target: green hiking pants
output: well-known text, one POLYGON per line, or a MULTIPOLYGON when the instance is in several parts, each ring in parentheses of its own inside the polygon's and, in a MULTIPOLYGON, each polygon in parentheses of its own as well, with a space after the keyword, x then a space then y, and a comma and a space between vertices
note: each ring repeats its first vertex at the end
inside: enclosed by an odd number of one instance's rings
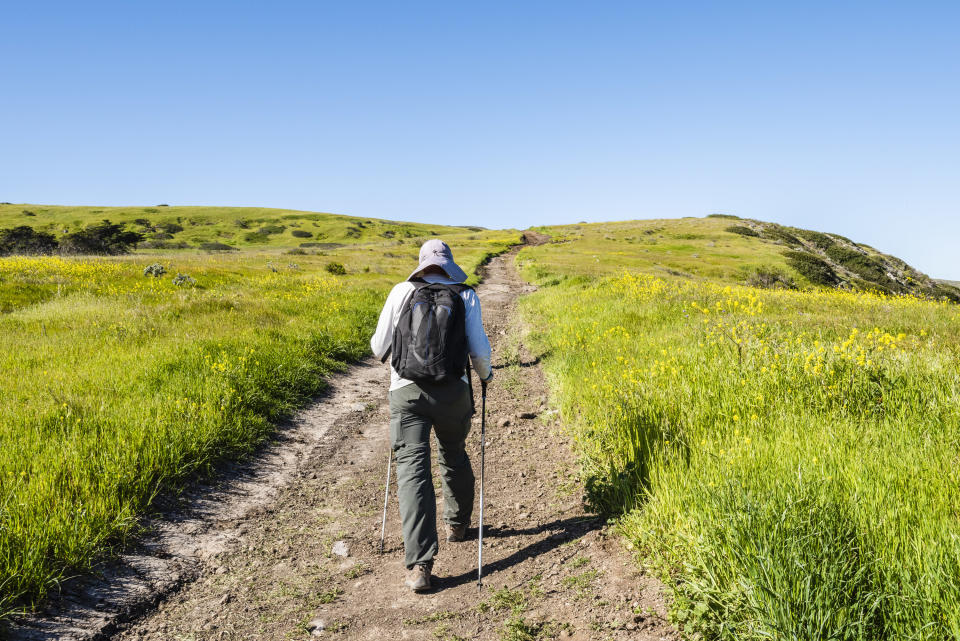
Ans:
POLYGON ((432 426, 435 430, 438 446, 438 458, 444 503, 443 520, 452 525, 469 525, 473 507, 475 478, 465 447, 465 440, 470 428, 472 412, 469 385, 459 380, 452 383, 439 385, 413 383, 389 392, 391 418, 390 422, 391 442, 396 458, 399 505, 405 549, 405 563, 408 569, 419 563, 431 563, 438 550, 436 499, 432 480, 429 438, 432 426))

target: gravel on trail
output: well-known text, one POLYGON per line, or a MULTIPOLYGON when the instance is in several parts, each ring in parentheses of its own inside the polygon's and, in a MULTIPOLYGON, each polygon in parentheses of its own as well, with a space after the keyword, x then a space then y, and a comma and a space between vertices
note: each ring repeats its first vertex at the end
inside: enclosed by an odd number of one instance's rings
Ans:
MULTIPOLYGON (((603 521, 585 510, 570 442, 549 402, 543 372, 522 344, 525 330, 514 311, 517 297, 534 289, 520 279, 513 264, 516 249, 490 261, 478 290, 494 355, 495 378, 488 390, 483 590, 477 590, 476 517, 464 543, 441 543, 434 567, 434 590, 414 595, 403 583, 402 545, 394 484, 391 494, 384 554, 378 554, 388 443, 387 366, 368 358, 332 380, 330 391, 281 429, 277 440, 254 459, 225 469, 216 486, 195 488, 158 520, 136 548, 103 568, 102 577, 66 585, 63 596, 37 615, 17 620, 6 632, 16 639, 133 640, 427 639, 434 641, 514 639, 679 639, 667 621, 663 585, 641 571, 603 521)), ((479 479, 479 385, 475 385, 478 413, 467 444, 479 479)))

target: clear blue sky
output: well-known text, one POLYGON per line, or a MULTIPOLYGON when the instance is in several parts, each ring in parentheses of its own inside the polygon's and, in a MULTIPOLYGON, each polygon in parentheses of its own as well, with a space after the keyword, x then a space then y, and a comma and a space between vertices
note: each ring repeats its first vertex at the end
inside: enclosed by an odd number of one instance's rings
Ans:
POLYGON ((900 256, 934 276, 960 279, 960 2, 755 2, 494 2, 488 3, 240 2, 35 2, 6 3, 0 12, 0 200, 52 204, 187 204, 276 206, 398 219, 505 227, 552 223, 731 213, 843 234, 900 256))

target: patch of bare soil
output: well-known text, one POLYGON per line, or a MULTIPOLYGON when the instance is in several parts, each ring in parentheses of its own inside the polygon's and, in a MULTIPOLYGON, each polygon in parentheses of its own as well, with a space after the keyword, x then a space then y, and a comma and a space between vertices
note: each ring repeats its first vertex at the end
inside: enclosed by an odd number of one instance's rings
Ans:
MULTIPOLYGON (((179 521, 159 525, 146 556, 161 566, 140 573, 131 562, 132 587, 123 576, 108 582, 110 590, 128 595, 118 604, 105 597, 103 620, 39 617, 20 629, 25 639, 110 638, 119 640, 334 639, 511 639, 676 639, 678 634, 667 624, 662 585, 641 573, 601 521, 584 510, 570 447, 549 402, 541 368, 523 348, 523 331, 513 311, 518 295, 533 290, 516 275, 512 252, 491 261, 479 289, 487 330, 494 347, 495 379, 488 391, 483 589, 478 591, 476 527, 464 543, 442 543, 434 565, 435 589, 416 595, 403 586, 402 543, 394 487, 391 493, 385 554, 378 554, 388 443, 387 367, 368 360, 335 379, 332 392, 298 417, 268 454, 216 488, 197 492, 179 521)), ((479 392, 477 388, 478 415, 468 441, 475 468, 479 472, 479 392)), ((544 242, 531 235, 526 242, 544 242)))

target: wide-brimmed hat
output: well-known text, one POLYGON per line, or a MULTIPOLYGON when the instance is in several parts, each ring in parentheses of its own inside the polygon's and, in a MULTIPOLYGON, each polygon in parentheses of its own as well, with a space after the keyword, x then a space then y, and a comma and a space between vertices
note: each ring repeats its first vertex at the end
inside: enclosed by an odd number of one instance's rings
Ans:
POLYGON ((464 282, 467 278, 467 274, 454 262, 450 247, 440 239, 432 239, 427 241, 421 246, 419 254, 419 265, 411 274, 408 279, 413 277, 426 268, 433 265, 440 267, 451 279, 457 282, 464 282))

